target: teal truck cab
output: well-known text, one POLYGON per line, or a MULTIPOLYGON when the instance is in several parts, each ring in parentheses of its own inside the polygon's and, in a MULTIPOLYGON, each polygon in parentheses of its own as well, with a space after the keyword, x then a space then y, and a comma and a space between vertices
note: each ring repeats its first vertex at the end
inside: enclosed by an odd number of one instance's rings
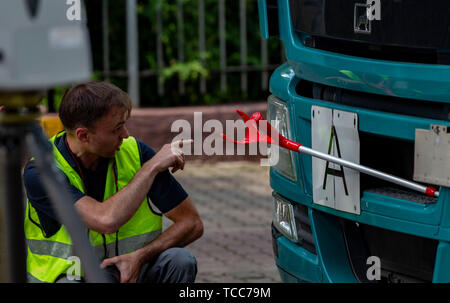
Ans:
POLYGON ((425 1, 416 0, 258 0, 262 38, 277 36, 283 41, 287 61, 271 74, 267 121, 277 120, 278 129, 285 137, 317 150, 409 180, 439 189, 439 197, 431 197, 308 155, 280 149, 278 163, 270 168, 270 184, 273 190, 274 207, 272 229, 274 258, 283 282, 450 282, 450 135, 447 129, 450 123, 450 2, 443 0, 425 1))

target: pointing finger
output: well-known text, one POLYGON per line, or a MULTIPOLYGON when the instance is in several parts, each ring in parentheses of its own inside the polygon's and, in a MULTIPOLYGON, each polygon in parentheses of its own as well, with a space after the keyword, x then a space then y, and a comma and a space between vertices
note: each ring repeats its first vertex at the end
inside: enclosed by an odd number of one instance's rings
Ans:
POLYGON ((180 148, 184 146, 185 145, 193 143, 193 140, 192 139, 188 139, 186 140, 181 140, 173 142, 172 144, 176 147, 180 148))

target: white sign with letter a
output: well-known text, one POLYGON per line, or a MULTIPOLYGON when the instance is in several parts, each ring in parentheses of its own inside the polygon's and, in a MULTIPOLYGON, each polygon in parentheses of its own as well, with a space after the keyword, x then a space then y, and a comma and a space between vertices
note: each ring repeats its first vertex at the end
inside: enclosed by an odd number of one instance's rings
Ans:
MULTIPOLYGON (((311 113, 311 127, 312 149, 359 164, 360 146, 358 130, 358 119, 357 114, 349 112, 316 106, 312 106, 311 113)), ((312 157, 312 164, 313 188, 313 199, 314 203, 338 210, 360 215, 360 179, 359 172, 328 161, 312 157)))

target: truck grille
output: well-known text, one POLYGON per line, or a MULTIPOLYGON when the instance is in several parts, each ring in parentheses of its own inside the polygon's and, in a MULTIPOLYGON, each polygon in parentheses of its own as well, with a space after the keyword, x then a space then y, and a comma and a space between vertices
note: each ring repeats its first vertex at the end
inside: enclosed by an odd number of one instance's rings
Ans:
POLYGON ((383 187, 379 188, 368 189, 364 192, 369 192, 381 195, 383 195, 399 199, 413 202, 423 204, 437 203, 438 198, 434 197, 430 197, 423 194, 396 188, 388 187, 383 187))
POLYGON ((366 261, 369 256, 375 256, 380 258, 381 272, 381 282, 431 282, 433 278, 434 266, 437 248, 439 241, 410 235, 355 222, 349 220, 341 219, 341 222, 344 233, 349 259, 356 277, 362 282, 367 282, 366 271, 368 267, 366 261))
POLYGON ((311 225, 308 213, 308 209, 306 206, 296 203, 294 205, 294 214, 296 222, 297 232, 299 241, 301 246, 310 252, 316 255, 316 250, 315 243, 311 228, 311 225))
POLYGON ((450 104, 423 100, 412 99, 354 91, 336 87, 328 86, 304 80, 300 80, 296 88, 296 92, 301 96, 335 103, 355 107, 398 114, 446 121, 450 121, 450 104))
POLYGON ((351 56, 380 60, 426 64, 431 64, 450 65, 450 54, 447 52, 441 52, 435 49, 419 48, 395 46, 383 45, 379 45, 368 43, 336 39, 316 36, 312 36, 305 39, 304 45, 313 48, 351 56))
MULTIPOLYGON (((301 96, 354 107, 393 113, 447 121, 449 120, 450 104, 393 97, 354 91, 328 86, 304 80, 300 80, 296 88, 297 94, 301 96)), ((406 140, 373 134, 359 131, 360 143, 360 163, 365 166, 376 168, 381 171, 409 180, 413 180, 414 142, 406 140), (389 149, 380 149, 379 146, 389 146, 389 149)), ((428 198, 423 195, 408 191, 391 183, 361 173, 361 192, 368 191, 417 203, 437 203, 437 198, 428 198)))
POLYGON ((431 239, 410 235, 355 222, 348 220, 342 219, 342 223, 349 259, 356 277, 363 282, 367 282, 366 271, 368 266, 365 262, 369 256, 375 256, 380 258, 381 272, 381 282, 431 282, 433 275, 438 241, 431 239))
POLYGON ((450 49, 450 22, 448 17, 450 12, 450 3, 446 0, 435 0, 431 1, 413 0, 394 1, 388 0, 379 0, 380 20, 364 21, 370 24, 370 31, 362 33, 355 29, 355 23, 361 12, 357 13, 356 6, 361 7, 366 13, 365 0, 290 0, 290 6, 292 27, 306 46, 341 54, 374 59, 416 63, 450 65, 450 54, 446 50, 450 49))
POLYGON ((450 49, 450 21, 448 17, 450 12, 450 3, 446 0, 425 1, 421 0, 404 0, 400 1, 384 0, 379 0, 379 19, 370 21, 370 32, 361 33, 355 29, 355 19, 361 19, 367 12, 366 8, 357 13, 356 8, 366 5, 366 0, 289 0, 292 26, 295 32, 309 35, 351 41, 359 41, 373 45, 383 45, 422 49, 450 49))

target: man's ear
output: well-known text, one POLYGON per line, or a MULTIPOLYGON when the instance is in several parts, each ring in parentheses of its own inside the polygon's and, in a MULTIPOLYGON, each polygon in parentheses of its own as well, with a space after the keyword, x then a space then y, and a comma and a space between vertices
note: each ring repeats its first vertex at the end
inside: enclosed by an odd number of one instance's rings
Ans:
POLYGON ((75 135, 80 142, 84 143, 88 142, 89 138, 89 133, 88 129, 83 127, 80 127, 75 130, 75 135))

